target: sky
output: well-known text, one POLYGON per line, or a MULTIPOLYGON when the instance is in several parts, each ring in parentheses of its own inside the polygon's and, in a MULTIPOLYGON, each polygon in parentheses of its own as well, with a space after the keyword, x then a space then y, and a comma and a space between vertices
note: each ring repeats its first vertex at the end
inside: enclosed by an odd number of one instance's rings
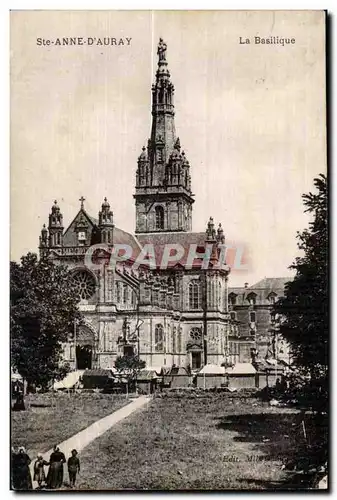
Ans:
POLYGON ((324 13, 317 11, 76 11, 11 11, 11 259, 16 260, 29 251, 37 251, 40 232, 55 199, 59 202, 66 228, 80 208, 79 197, 85 196, 85 209, 96 218, 105 195, 111 204, 115 225, 131 233, 135 227, 134 189, 137 159, 150 134, 151 122, 151 85, 154 81, 157 57, 156 48, 160 36, 167 44, 167 61, 175 91, 176 131, 191 166, 192 188, 196 200, 193 207, 193 231, 204 231, 210 215, 222 224, 227 241, 240 242, 249 256, 249 270, 232 270, 230 282, 233 286, 252 284, 265 277, 290 276, 289 266, 297 254, 296 233, 308 225, 308 218, 303 212, 301 194, 313 190, 313 178, 326 170, 324 13), (37 37, 54 40, 59 37, 123 38, 125 46, 37 46, 37 37), (254 44, 255 36, 295 38, 295 44, 254 44), (126 37, 132 40, 127 46, 126 37))

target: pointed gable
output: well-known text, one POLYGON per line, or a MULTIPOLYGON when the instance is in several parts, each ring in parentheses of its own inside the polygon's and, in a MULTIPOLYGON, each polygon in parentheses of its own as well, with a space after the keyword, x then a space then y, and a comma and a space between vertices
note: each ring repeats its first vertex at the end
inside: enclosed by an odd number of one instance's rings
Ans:
POLYGON ((83 246, 89 246, 91 243, 91 238, 93 230, 96 225, 98 221, 92 217, 88 215, 84 208, 81 208, 65 232, 63 238, 63 246, 70 247, 78 246, 79 243, 78 238, 78 232, 84 232, 86 237, 83 242, 83 246))

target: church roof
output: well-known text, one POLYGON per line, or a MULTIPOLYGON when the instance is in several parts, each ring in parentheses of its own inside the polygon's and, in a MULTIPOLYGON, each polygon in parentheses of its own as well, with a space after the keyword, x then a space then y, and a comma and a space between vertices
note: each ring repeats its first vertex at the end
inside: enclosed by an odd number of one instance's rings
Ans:
MULTIPOLYGON (((154 233, 138 234, 137 238, 141 245, 152 244, 154 248, 156 263, 161 263, 162 257, 164 251, 165 245, 172 244, 180 244, 185 250, 183 257, 179 261, 169 262, 167 267, 174 267, 178 265, 185 266, 187 259, 190 245, 194 244, 201 247, 195 251, 202 253, 205 246, 205 232, 161 232, 159 233, 154 233)), ((194 259, 194 265, 202 264, 202 259, 194 259)))
POLYGON ((141 246, 135 237, 131 234, 117 227, 114 227, 113 234, 113 243, 116 244, 123 244, 131 246, 133 250, 133 257, 136 258, 141 250, 141 246))
POLYGON ((269 297, 272 292, 279 297, 284 295, 284 290, 286 283, 292 280, 292 277, 285 278, 279 277, 281 278, 265 278, 261 280, 255 284, 251 286, 245 287, 229 287, 229 295, 233 293, 237 296, 237 300, 236 305, 245 305, 248 298, 251 294, 255 294, 256 296, 257 303, 261 304, 265 303, 269 304, 269 297))
POLYGON ((288 281, 292 281, 292 278, 288 277, 288 278, 281 277, 277 278, 266 278, 265 276, 265 278, 261 280, 255 284, 248 288, 262 289, 260 288, 273 290, 278 289, 284 289, 285 285, 288 281))
POLYGON ((229 285, 228 292, 230 294, 240 295, 243 294, 246 290, 250 290, 243 287, 230 287, 229 285))

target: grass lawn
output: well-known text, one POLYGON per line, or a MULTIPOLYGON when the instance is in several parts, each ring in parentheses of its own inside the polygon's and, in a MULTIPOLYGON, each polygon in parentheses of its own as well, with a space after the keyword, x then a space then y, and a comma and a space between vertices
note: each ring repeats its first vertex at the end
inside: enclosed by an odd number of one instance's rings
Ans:
POLYGON ((53 399, 50 393, 25 396, 26 411, 16 412, 11 411, 11 446, 25 446, 32 461, 38 452, 44 452, 78 432, 94 422, 120 408, 130 401, 122 395, 99 394, 91 393, 73 394, 69 397, 66 393, 55 393, 53 399))
POLYGON ((84 449, 80 455, 81 471, 77 484, 78 489, 137 489, 143 490, 192 489, 272 489, 285 487, 289 473, 281 469, 282 463, 294 455, 305 444, 300 415, 296 410, 275 408, 254 398, 236 398, 229 394, 208 393, 176 395, 170 393, 165 397, 155 397, 149 405, 115 426, 84 449))

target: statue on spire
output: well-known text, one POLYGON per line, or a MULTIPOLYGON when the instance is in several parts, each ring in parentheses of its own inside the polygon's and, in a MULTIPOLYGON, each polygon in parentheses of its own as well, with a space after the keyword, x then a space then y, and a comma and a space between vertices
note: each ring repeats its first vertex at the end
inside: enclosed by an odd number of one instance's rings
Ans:
POLYGON ((216 232, 214 226, 214 222, 213 217, 210 217, 209 221, 207 225, 206 234, 206 241, 216 241, 216 232))
POLYGON ((164 42, 162 38, 161 39, 160 37, 157 52, 158 57, 159 55, 159 63, 162 62, 166 62, 166 54, 167 46, 165 42, 164 42))

